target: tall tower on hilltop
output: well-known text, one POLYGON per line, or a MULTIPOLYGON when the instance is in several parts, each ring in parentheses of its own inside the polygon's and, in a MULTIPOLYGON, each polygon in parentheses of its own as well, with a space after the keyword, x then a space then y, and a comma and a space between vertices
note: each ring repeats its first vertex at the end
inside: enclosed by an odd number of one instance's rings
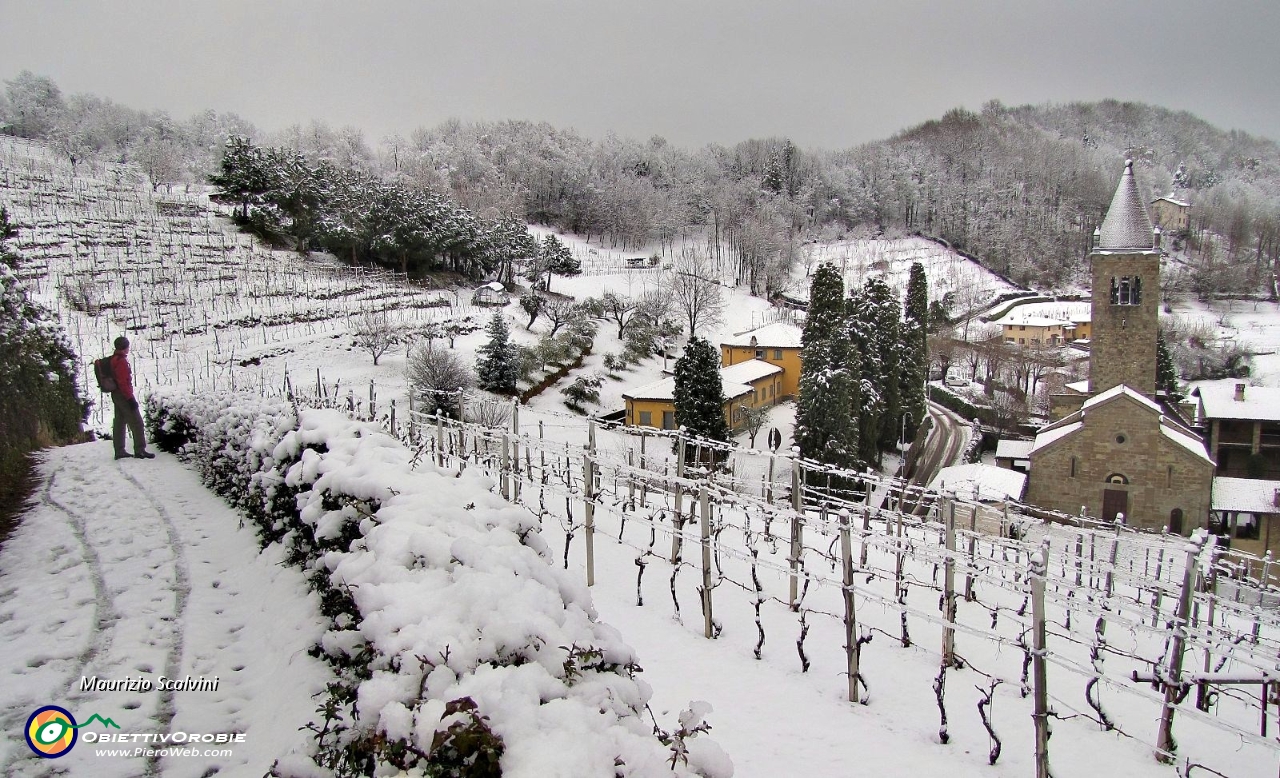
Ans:
POLYGON ((1123 384, 1149 398, 1155 398, 1156 357, 1158 324, 1160 253, 1155 244, 1154 230, 1132 171, 1132 161, 1127 161, 1124 173, 1100 229, 1098 242, 1090 255, 1092 274, 1092 334, 1090 350, 1090 394, 1094 396, 1123 384))

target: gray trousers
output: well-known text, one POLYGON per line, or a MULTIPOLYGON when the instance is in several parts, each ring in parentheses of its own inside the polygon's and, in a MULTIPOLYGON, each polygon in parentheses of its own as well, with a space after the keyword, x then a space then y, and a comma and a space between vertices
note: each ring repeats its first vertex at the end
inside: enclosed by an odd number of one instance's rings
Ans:
POLYGON ((113 445, 117 456, 126 454, 125 435, 126 425, 133 438, 134 453, 138 454, 146 451, 146 441, 143 422, 140 411, 120 392, 111 392, 114 409, 113 432, 113 445))

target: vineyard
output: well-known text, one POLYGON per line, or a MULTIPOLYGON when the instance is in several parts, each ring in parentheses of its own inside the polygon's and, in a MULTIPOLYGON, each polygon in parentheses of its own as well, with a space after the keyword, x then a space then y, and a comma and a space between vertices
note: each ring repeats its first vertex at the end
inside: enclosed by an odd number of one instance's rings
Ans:
MULTIPOLYGON (((205 193, 155 192, 140 183, 131 167, 106 163, 74 175, 67 163, 42 146, 7 137, 0 140, 0 196, 19 231, 13 246, 25 260, 19 271, 37 299, 57 312, 80 359, 81 381, 90 381, 89 361, 111 351, 111 342, 122 330, 132 338, 135 381, 141 390, 162 386, 229 388, 275 384, 284 374, 290 356, 308 345, 347 334, 355 317, 384 314, 402 332, 453 322, 462 333, 478 328, 482 314, 466 300, 450 291, 415 288, 388 271, 346 267, 265 247, 239 232, 205 193)), ((104 425, 101 405, 92 412, 91 425, 104 425)))
MULTIPOLYGON (((557 564, 583 568, 589 585, 608 577, 627 579, 635 606, 662 609, 708 638, 747 647, 757 659, 789 662, 803 673, 822 672, 849 701, 902 715, 893 698, 928 699, 934 742, 945 746, 960 730, 969 741, 980 732, 991 765, 1034 754, 1038 775, 1048 775, 1053 759, 1100 739, 1128 741, 1187 775, 1270 775, 1277 766, 1275 678, 1280 650, 1280 591, 1273 563, 1228 549, 1211 536, 1152 535, 1075 516, 1032 517, 1022 505, 986 505, 965 495, 928 493, 876 475, 835 471, 788 455, 731 448, 710 456, 710 443, 583 423, 579 441, 548 440, 543 430, 522 429, 515 407, 508 426, 489 427, 433 417, 378 415, 378 420, 416 450, 418 459, 458 470, 481 467, 503 496, 537 514, 547 537, 560 539, 557 564)), ((910 714, 917 727, 927 711, 914 707, 910 714)), ((316 404, 316 397, 294 396, 301 405, 316 404)))

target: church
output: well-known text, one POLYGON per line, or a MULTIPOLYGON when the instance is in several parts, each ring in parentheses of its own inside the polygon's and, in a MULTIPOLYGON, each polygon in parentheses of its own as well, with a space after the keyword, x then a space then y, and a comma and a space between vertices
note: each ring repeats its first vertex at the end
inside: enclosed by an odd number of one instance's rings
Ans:
POLYGON ((1156 361, 1160 284, 1160 254, 1158 239, 1132 171, 1132 162, 1128 162, 1090 255, 1092 283, 1092 337, 1090 347, 1090 378, 1086 391, 1052 397, 1055 420, 1039 430, 1031 447, 1027 502, 1049 509, 1111 521, 1118 519, 1137 528, 1186 534, 1208 524, 1214 464, 1200 437, 1186 425, 1178 411, 1156 389, 1156 361))

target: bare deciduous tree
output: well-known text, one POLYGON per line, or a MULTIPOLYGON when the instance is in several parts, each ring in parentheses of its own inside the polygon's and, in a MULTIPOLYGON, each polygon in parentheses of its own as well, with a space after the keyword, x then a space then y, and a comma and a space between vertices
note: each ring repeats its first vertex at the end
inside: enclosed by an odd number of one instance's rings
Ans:
POLYGON ((755 439, 768 417, 769 407, 752 408, 745 405, 739 405, 742 421, 742 428, 748 435, 750 448, 755 448, 755 439))
POLYGON ((605 316, 615 321, 618 326, 618 338, 623 338, 627 327, 634 315, 636 305, 634 300, 608 291, 601 299, 600 306, 605 316))
POLYGON ((572 300, 556 298, 544 301, 543 312, 550 325, 549 335, 553 336, 575 316, 582 315, 579 308, 572 300))
POLYGON ((684 248, 675 261, 668 286, 671 290, 675 306, 687 323, 690 337, 694 336, 700 327, 710 327, 721 322, 725 304, 722 286, 714 275, 713 263, 707 252, 694 248, 684 248))
POLYGON ((378 364, 379 359, 399 342, 399 337, 395 326, 385 311, 362 313, 355 321, 352 333, 355 346, 369 353, 373 358, 374 365, 378 364))

